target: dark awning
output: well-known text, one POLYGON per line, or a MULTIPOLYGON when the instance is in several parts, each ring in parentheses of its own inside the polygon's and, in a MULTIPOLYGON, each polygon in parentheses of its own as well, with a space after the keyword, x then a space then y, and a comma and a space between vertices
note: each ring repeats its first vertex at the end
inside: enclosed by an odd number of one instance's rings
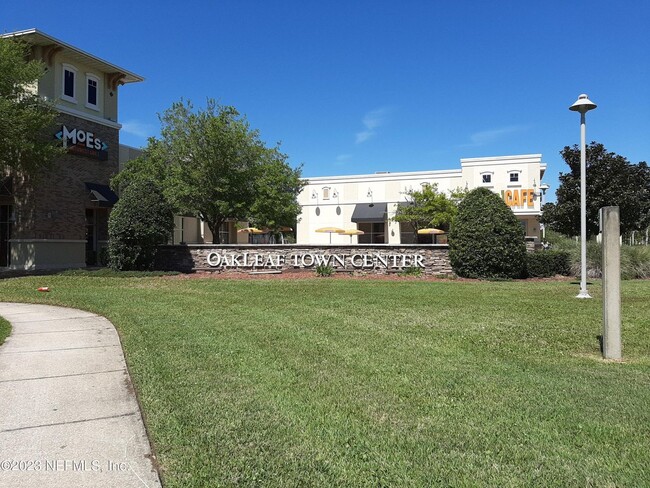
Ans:
POLYGON ((384 203, 370 203, 356 204, 351 220, 352 222, 356 223, 379 222, 384 222, 386 219, 387 203, 383 202, 384 203))
POLYGON ((118 196, 111 190, 109 186, 95 183, 85 182, 86 189, 89 191, 89 196, 90 200, 100 207, 104 207, 111 208, 118 200, 118 196))
POLYGON ((398 202, 397 207, 400 208, 409 207, 413 206, 413 202, 409 201, 404 201, 406 202, 398 202))

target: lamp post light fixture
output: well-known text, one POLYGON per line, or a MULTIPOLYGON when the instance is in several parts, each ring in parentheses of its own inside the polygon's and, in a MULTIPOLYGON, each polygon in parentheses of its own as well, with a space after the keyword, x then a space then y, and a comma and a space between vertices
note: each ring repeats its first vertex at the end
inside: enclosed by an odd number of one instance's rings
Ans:
POLYGON ((573 105, 569 107, 569 110, 581 113, 580 131, 581 129, 581 139, 580 143, 581 157, 580 173, 581 177, 581 267, 581 276, 580 291, 576 298, 591 298, 587 290, 586 275, 586 112, 594 109, 598 106, 590 101, 586 94, 581 94, 573 105))
POLYGON ((374 207, 373 192, 371 188, 368 189, 367 197, 370 198, 370 202, 369 207, 374 207))

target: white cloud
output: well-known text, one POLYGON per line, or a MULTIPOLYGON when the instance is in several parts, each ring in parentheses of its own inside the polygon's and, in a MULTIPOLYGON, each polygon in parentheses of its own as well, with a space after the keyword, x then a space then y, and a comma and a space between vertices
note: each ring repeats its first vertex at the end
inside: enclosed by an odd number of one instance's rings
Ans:
POLYGON ((514 126, 509 126, 493 129, 481 131, 474 133, 470 136, 470 143, 462 145, 461 147, 476 146, 480 146, 494 142, 507 136, 516 133, 524 131, 529 127, 516 125, 514 126))
POLYGON ((131 120, 129 121, 122 122, 122 131, 135 136, 143 138, 147 138, 153 134, 153 127, 149 124, 143 123, 136 120, 131 120))
POLYGON ((339 162, 345 161, 351 158, 353 156, 350 154, 341 154, 336 157, 336 161, 339 162))
POLYGON ((362 122, 365 128, 356 134, 356 143, 359 144, 368 140, 376 135, 376 129, 385 124, 389 109, 386 107, 382 107, 366 113, 362 120, 362 122))

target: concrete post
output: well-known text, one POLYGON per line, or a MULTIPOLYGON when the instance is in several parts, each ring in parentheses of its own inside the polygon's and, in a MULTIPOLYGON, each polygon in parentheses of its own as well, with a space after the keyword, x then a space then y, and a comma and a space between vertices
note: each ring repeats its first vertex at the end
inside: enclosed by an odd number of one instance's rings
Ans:
POLYGON ((622 356, 620 297, 620 220, 619 207, 614 206, 600 208, 600 222, 602 233, 602 266, 603 278, 602 282, 603 290, 603 358, 619 360, 622 356))

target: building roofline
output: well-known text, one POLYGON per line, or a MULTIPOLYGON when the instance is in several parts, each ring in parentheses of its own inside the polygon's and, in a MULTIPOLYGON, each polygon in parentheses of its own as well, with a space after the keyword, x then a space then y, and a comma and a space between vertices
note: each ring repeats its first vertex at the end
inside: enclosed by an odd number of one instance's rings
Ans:
POLYGON ((434 170, 426 171, 404 172, 383 172, 367 174, 347 175, 342 175, 318 177, 304 177, 301 179, 311 182, 341 181, 342 180, 357 180, 368 179, 372 180, 395 179, 415 177, 440 176, 444 175, 461 177, 461 169, 449 169, 447 170, 434 170))
POLYGON ((542 154, 525 154, 521 155, 495 156, 489 157, 467 158, 460 158, 461 166, 476 166, 484 164, 502 164, 525 163, 542 163, 542 154))
MULTIPOLYGON (((0 38, 31 37, 49 43, 56 44, 77 54, 98 63, 104 67, 107 72, 118 72, 124 75, 123 81, 126 83, 140 82, 145 81, 143 77, 123 68, 108 62, 96 56, 90 54, 78 48, 58 39, 35 28, 0 34, 0 38)), ((34 44, 41 45, 42 42, 34 44)))
POLYGON ((309 177, 301 178, 311 183, 337 182, 359 180, 366 180, 379 181, 389 179, 399 179, 435 177, 445 176, 454 177, 462 177, 462 167, 478 166, 488 164, 498 164, 539 163, 542 175, 547 167, 546 163, 541 161, 542 154, 525 154, 523 155, 498 156, 492 157, 468 158, 461 159, 461 169, 430 170, 426 171, 404 172, 380 172, 368 174, 344 175, 309 177))
POLYGON ((145 151, 143 147, 138 147, 132 146, 127 144, 119 143, 119 147, 123 147, 129 149, 136 150, 141 152, 145 151))

